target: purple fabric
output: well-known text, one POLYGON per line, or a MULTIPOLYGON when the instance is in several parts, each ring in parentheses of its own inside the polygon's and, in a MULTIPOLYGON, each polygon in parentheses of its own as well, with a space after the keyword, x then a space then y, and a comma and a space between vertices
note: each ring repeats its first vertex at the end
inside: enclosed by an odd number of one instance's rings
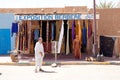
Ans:
POLYGON ((72 23, 72 40, 76 39, 75 38, 75 19, 72 23))

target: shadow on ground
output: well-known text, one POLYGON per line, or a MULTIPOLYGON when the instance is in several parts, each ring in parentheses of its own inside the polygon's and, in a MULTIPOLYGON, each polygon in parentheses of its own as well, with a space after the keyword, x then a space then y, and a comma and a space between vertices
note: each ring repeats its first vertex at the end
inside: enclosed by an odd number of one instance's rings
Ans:
POLYGON ((56 73, 58 72, 52 71, 47 71, 45 70, 41 72, 46 73, 56 73))

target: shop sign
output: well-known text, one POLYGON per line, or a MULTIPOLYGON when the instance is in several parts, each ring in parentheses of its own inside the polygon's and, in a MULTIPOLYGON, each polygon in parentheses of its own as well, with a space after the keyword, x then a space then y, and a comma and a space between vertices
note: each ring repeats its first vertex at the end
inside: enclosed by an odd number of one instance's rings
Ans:
MULTIPOLYGON (((86 19, 93 19, 94 15, 93 17, 93 14, 56 14, 52 15, 15 15, 14 18, 16 20, 73 20, 86 19)), ((97 13, 96 18, 97 19, 99 19, 99 15, 97 13)))

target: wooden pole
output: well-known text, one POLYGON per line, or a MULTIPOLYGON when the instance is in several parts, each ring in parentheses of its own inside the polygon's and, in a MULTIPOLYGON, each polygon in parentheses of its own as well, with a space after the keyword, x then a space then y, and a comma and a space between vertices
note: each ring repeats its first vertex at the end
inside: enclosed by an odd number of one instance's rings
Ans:
POLYGON ((93 53, 96 57, 97 47, 97 39, 96 35, 97 37, 96 32, 96 0, 93 0, 93 9, 94 17, 93 21, 94 29, 93 27, 94 31, 94 35, 93 33, 94 37, 94 40, 93 47, 94 48, 93 51, 94 49, 93 53))

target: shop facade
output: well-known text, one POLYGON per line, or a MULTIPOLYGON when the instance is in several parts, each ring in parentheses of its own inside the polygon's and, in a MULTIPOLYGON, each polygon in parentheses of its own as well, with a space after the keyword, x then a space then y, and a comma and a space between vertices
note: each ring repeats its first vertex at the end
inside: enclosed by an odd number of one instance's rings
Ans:
MULTIPOLYGON (((88 12, 88 11, 87 7, 83 6, 84 7, 74 7, 56 8, 47 8, 23 9, 1 9, 0 11, 4 12, 5 13, 9 13, 7 12, 14 14, 13 18, 15 19, 11 22, 10 32, 11 36, 11 50, 15 50, 14 49, 21 51, 21 53, 28 54, 34 54, 34 49, 35 43, 40 35, 43 39, 43 43, 45 48, 45 52, 49 54, 50 53, 54 53, 54 48, 53 50, 54 42, 56 42, 58 43, 57 48, 57 53, 63 53, 68 54, 73 53, 72 50, 72 43, 75 38, 76 35, 79 35, 79 38, 81 42, 82 50, 81 48, 82 53, 88 53, 92 54, 93 44, 93 22, 93 14, 88 12), (83 33, 83 28, 86 28, 86 34, 83 33), (84 40, 82 39, 85 38, 84 40), (16 27, 18 28, 15 28, 16 27), (84 43, 86 44, 83 44, 84 43)), ((97 20, 99 19, 99 15, 97 14, 96 16, 97 20)), ((98 22, 97 23, 98 25, 98 22)))
MULTIPOLYGON (((23 25, 27 26, 25 25, 29 26, 27 27, 28 30, 26 34, 22 28, 21 33, 22 31, 25 35, 28 34, 33 34, 35 28, 40 30, 40 36, 43 36, 45 44, 43 45, 47 45, 46 52, 48 53, 52 53, 51 48, 49 48, 49 45, 52 45, 52 41, 59 41, 59 33, 61 32, 62 22, 65 23, 63 22, 67 23, 67 27, 65 27, 68 31, 67 33, 64 31, 66 35, 70 34, 69 38, 69 46, 71 46, 73 38, 72 31, 74 28, 72 28, 72 23, 74 23, 77 25, 75 26, 79 26, 83 27, 83 25, 84 21, 86 25, 84 26, 87 26, 88 22, 92 23, 93 22, 92 20, 94 19, 90 19, 90 16, 92 13, 93 15, 93 10, 91 9, 89 9, 85 6, 66 6, 63 8, 7 8, 0 8, 0 48, 0 54, 5 54, 9 52, 10 50, 14 50, 16 47, 17 46, 17 50, 19 46, 17 44, 15 40, 16 33, 15 35, 14 33, 12 37, 12 23, 17 22, 23 26, 23 25), (84 17, 78 17, 81 19, 74 19, 75 17, 70 18, 72 17, 70 15, 75 15, 77 14, 82 15, 86 14, 89 15, 89 16, 86 16, 83 20, 82 18, 84 17), (29 30, 31 28, 32 31, 30 33, 29 30), (6 46, 4 44, 3 42, 6 42, 6 45, 6 46), (18 19, 15 17, 19 16, 19 18, 18 19), (50 37, 46 37, 47 34, 50 37), (66 15, 69 15, 69 16, 66 17, 66 15), (50 26, 54 26, 54 28, 52 27, 50 26), (77 23, 81 22, 80 23, 80 24, 77 23), (10 42, 7 42, 8 40, 10 42), (56 17, 54 16, 57 15, 56 17), (31 24, 31 27, 29 27, 30 26, 31 24), (68 27, 69 25, 69 29, 68 27), (56 28, 56 32, 55 30, 56 28), (6 48, 4 48, 5 46, 6 48), (9 15, 10 14, 12 15, 9 15), (55 33, 57 34, 54 34, 55 33), (52 36, 53 35, 55 36, 52 36)), ((104 36, 112 39, 113 42, 113 39, 114 39, 115 46, 115 55, 120 55, 120 45, 119 47, 120 41, 120 30, 119 32, 120 26, 119 22, 120 18, 120 9, 118 8, 113 8, 109 9, 98 9, 96 10, 100 17, 100 19, 98 19, 96 24, 97 26, 97 31, 98 44, 98 48, 100 48, 100 36, 104 36), (115 40, 114 38, 116 38, 115 40)), ((33 54, 33 50, 29 53, 28 46, 30 49, 30 43, 34 44, 34 41, 30 40, 29 40, 27 44, 25 43, 24 43, 25 47, 21 48, 21 50, 26 52, 28 54, 33 54)), ((68 54, 67 53, 66 51, 72 52, 71 47, 70 47, 68 51, 68 47, 65 49, 65 44, 63 44, 62 44, 61 54, 62 53, 68 54)), ((63 43, 65 43, 66 39, 67 39, 68 41, 68 36, 66 38, 65 34, 64 36, 63 43)), ((77 27, 75 29, 77 29, 76 32, 74 31, 76 34, 80 34, 77 27)), ((91 49, 88 49, 87 47, 87 51, 91 53, 91 49)), ((23 36, 21 37, 24 38, 22 33, 19 34, 23 36)), ((66 43, 66 45, 67 47, 68 45, 68 43, 66 43)), ((92 40, 89 44, 91 44, 92 40)), ((113 51, 113 47, 112 45, 112 49, 113 51)), ((32 45, 33 47, 35 46, 33 45, 32 45)), ((88 45, 86 46, 91 46, 89 45, 88 45)), ((93 30, 93 25, 92 28, 93 30)), ((26 31, 26 26, 25 29, 26 31)), ((24 40, 22 41, 24 42, 24 40)), ((87 41, 89 41, 88 39, 87 41)), ((23 45, 22 43, 21 45, 23 45)), ((107 51, 109 51, 108 49, 107 51)), ((28 38, 28 35, 27 36, 28 38)), ((113 55, 113 52, 112 53, 113 55)))
MULTIPOLYGON (((70 13, 68 14, 52 14, 30 15, 15 15, 15 20, 18 21, 18 30, 16 46, 17 50, 20 50, 27 54, 34 54, 34 47, 37 40, 40 36, 43 38, 43 42, 45 50, 46 53, 50 53, 54 52, 52 47, 55 47, 51 45, 55 44, 54 43, 55 40, 58 44, 57 50, 58 49, 57 53, 63 53, 67 54, 72 53, 72 43, 75 38, 76 35, 79 35, 79 39, 80 39, 82 48, 82 52, 84 53, 89 52, 87 53, 92 53, 93 39, 93 14, 88 14, 74 13, 70 13), (84 27, 86 29, 86 33, 84 33, 82 32, 84 27), (86 44, 83 44, 81 43, 85 43, 86 44)), ((97 20, 99 17, 99 15, 97 15, 97 20)))

